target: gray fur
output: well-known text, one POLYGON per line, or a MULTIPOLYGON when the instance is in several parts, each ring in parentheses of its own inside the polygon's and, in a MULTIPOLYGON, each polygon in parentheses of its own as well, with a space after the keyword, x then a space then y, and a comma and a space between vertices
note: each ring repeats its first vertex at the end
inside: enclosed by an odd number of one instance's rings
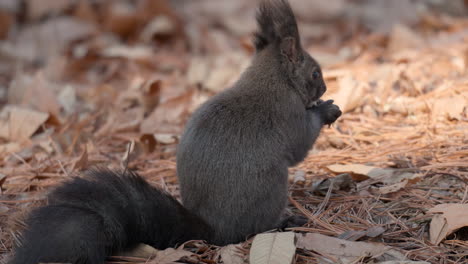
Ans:
POLYGON ((311 106, 326 90, 319 65, 300 46, 299 35, 289 34, 281 34, 277 32, 298 32, 293 14, 285 1, 264 1, 261 6, 258 17, 260 31, 256 36, 276 36, 267 37, 253 59, 251 66, 245 71, 235 85, 213 97, 195 112, 188 123, 177 152, 177 169, 184 206, 204 219, 215 231, 213 243, 220 245, 242 241, 246 236, 278 227, 287 202, 287 169, 303 160, 318 136, 323 125, 333 123, 341 114, 339 108, 330 101, 322 102, 317 106, 311 106), (293 37, 293 46, 283 46, 284 40, 293 37), (313 78, 313 71, 318 71, 319 78, 313 78), (265 20, 272 23, 273 29, 269 28, 265 20))

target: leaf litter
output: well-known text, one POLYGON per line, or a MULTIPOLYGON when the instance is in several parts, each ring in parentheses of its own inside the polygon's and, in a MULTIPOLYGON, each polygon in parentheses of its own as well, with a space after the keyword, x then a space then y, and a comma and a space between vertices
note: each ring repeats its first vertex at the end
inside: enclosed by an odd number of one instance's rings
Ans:
MULTIPOLYGON (((295 241, 276 233, 264 234, 276 237, 293 263, 461 263, 468 262, 467 208, 468 196, 468 64, 466 3, 454 0, 440 7, 433 1, 406 1, 384 8, 386 1, 329 1, 325 6, 321 1, 295 0, 291 3, 298 16, 304 47, 322 64, 328 90, 323 99, 333 99, 346 113, 332 127, 326 128, 304 162, 291 170, 290 200, 292 211, 310 218, 309 224, 292 230, 297 232, 295 241), (397 10, 419 10, 410 15, 397 10)), ((128 167, 137 171, 151 183, 179 197, 175 166, 176 146, 186 120, 197 106, 235 81, 247 64, 253 51, 250 40, 255 27, 252 1, 176 1, 109 1, 25 0, 23 9, 17 1, 7 1, 0 5, 0 262, 6 261, 22 227, 22 221, 30 208, 43 204, 47 191, 89 166, 128 167)), ((146 247, 142 251, 111 258, 109 262, 146 263, 245 263, 256 254, 273 258, 272 246, 259 250, 256 241, 265 235, 259 235, 241 244, 219 247, 199 241, 190 241, 175 249, 155 251, 146 247)))

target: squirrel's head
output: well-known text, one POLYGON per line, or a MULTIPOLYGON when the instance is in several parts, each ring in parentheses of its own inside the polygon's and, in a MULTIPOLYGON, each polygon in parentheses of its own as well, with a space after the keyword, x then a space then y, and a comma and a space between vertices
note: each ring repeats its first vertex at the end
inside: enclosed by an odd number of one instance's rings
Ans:
POLYGON ((254 43, 257 53, 273 45, 273 49, 269 48, 268 50, 272 50, 277 53, 276 55, 279 59, 281 67, 287 77, 290 84, 300 95, 306 107, 310 107, 323 95, 326 90, 326 86, 322 76, 322 72, 319 65, 301 46, 299 33, 296 20, 292 10, 289 4, 286 0, 263 0, 260 5, 257 14, 258 31, 255 35, 254 43))

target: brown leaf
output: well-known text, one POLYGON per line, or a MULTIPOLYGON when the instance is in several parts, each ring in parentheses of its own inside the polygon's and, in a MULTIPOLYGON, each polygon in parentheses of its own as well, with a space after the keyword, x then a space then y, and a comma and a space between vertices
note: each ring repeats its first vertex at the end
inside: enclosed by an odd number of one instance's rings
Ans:
POLYGON ((143 134, 142 136, 141 134, 139 141, 142 145, 144 150, 146 153, 150 153, 154 151, 156 147, 157 142, 153 134, 143 134))
POLYGON ((238 78, 243 69, 245 69, 249 61, 246 54, 238 52, 236 53, 230 53, 229 55, 221 56, 214 58, 209 58, 205 57, 201 58, 196 57, 192 59, 187 73, 190 84, 200 84, 209 91, 216 92, 222 91, 232 85, 238 78))
POLYGON ((438 213, 442 213, 442 215, 437 214, 433 218, 431 222, 430 229, 430 239, 433 244, 437 245, 444 239, 449 235, 461 228, 468 226, 468 204, 439 204, 429 210, 428 212, 433 214, 438 213))
POLYGON ((141 94, 140 99, 142 103, 145 113, 149 113, 153 111, 156 106, 160 103, 161 95, 161 87, 162 85, 161 80, 157 79, 153 79, 145 82, 142 86, 142 90, 141 94))
POLYGON ((339 263, 353 263, 363 257, 369 257, 377 259, 394 260, 405 260, 404 255, 395 250, 390 247, 383 244, 366 242, 354 242, 331 237, 314 233, 307 233, 306 235, 300 234, 296 235, 297 240, 296 244, 298 248, 316 251, 323 256, 330 256, 342 262, 339 263))
POLYGON ((64 51, 65 47, 72 42, 89 36, 96 32, 94 26, 85 22, 70 17, 60 16, 58 17, 51 18, 40 24, 32 24, 25 27, 17 34, 13 40, 0 47, 0 54, 3 53, 11 58, 29 61, 44 61, 64 51))
POLYGON ((62 12, 73 4, 74 0, 27 0, 26 2, 28 14, 28 18, 32 20, 38 19, 48 14, 52 14, 54 15, 58 14, 62 12))
POLYGON ((113 46, 110 46, 102 50, 100 54, 104 57, 111 58, 123 58, 132 60, 147 61, 151 58, 154 54, 152 50, 149 46, 143 45, 130 46, 126 45, 117 45, 113 46))
POLYGON ((13 24, 14 20, 14 16, 9 12, 5 10, 0 8, 0 40, 3 39, 7 38, 9 32, 11 27, 13 24))
POLYGON ((381 179, 385 182, 390 183, 395 183, 400 182, 401 179, 411 179, 416 176, 418 176, 413 173, 406 172, 387 168, 387 169, 370 166, 359 164, 348 164, 344 165, 340 164, 333 164, 326 167, 332 172, 341 174, 344 173, 350 173, 355 180, 375 179, 381 179))
POLYGON ((168 17, 164 15, 158 15, 153 18, 145 27, 142 31, 140 38, 141 38, 143 42, 145 42, 150 43, 155 37, 160 36, 169 36, 175 34, 177 29, 177 26, 173 20, 172 20, 168 17))
POLYGON ((105 29, 114 33, 124 38, 128 37, 132 34, 136 32, 141 22, 141 19, 136 11, 136 7, 133 3, 122 1, 109 1, 104 4, 106 4, 103 16, 103 24, 105 29))
POLYGON ((24 108, 16 107, 10 107, 3 110, 7 112, 8 119, 6 120, 0 121, 1 126, 0 131, 0 136, 9 140, 14 141, 21 142, 27 140, 37 131, 40 126, 46 122, 49 117, 49 114, 28 109, 24 108))
POLYGON ((184 119, 188 112, 190 106, 196 93, 196 90, 192 89, 181 95, 167 100, 168 101, 163 102, 146 118, 142 121, 140 128, 140 132, 144 134, 162 133, 166 133, 175 134, 181 132, 184 119))
POLYGON ((375 226, 370 228, 366 230, 356 231, 348 231, 341 234, 338 238, 343 239, 350 241, 355 241, 367 236, 368 237, 373 237, 373 238, 378 236, 385 232, 387 230, 383 227, 379 226, 375 226))
POLYGON ((78 158, 73 162, 72 171, 76 170, 80 170, 86 168, 88 165, 88 155, 87 146, 88 145, 84 144, 84 148, 82 152, 78 158))
POLYGON ((47 81, 41 73, 38 73, 35 77, 30 77, 26 75, 22 75, 18 77, 12 82, 8 91, 8 102, 11 104, 26 106, 42 112, 46 112, 52 115, 57 119, 60 115, 60 106, 56 95, 52 89, 54 86, 51 82, 47 81))
POLYGON ((243 252, 239 250, 238 245, 231 244, 221 248, 219 252, 220 260, 225 264, 242 264, 247 263, 246 261, 246 257, 243 252))
POLYGON ((422 46, 423 40, 418 35, 418 34, 406 26, 401 24, 394 25, 391 33, 389 42, 388 47, 389 52, 395 53, 396 52, 411 48, 418 48, 422 46))
POLYGON ((402 181, 388 186, 381 187, 380 186, 379 191, 382 195, 383 194, 393 193, 398 191, 407 186, 408 182, 407 178, 402 181))
POLYGON ((364 84, 357 81, 350 76, 352 75, 346 75, 339 79, 339 91, 329 96, 331 97, 340 108, 344 112, 349 112, 358 107, 365 101, 366 97, 364 88, 364 84))
POLYGON ((417 261, 405 260, 399 261, 401 260, 390 260, 392 261, 387 261, 376 263, 379 264, 430 264, 429 262, 425 261, 417 261))
POLYGON ((136 247, 131 250, 124 251, 119 253, 120 256, 126 256, 137 257, 147 259, 151 258, 157 255, 159 251, 159 250, 145 244, 138 244, 136 247))
POLYGON ((177 261, 184 257, 188 257, 194 255, 192 252, 187 251, 180 248, 176 249, 170 248, 166 248, 168 249, 158 251, 154 259, 151 260, 146 263, 151 264, 172 264, 177 261))
POLYGON ((464 116, 464 110, 468 105, 468 99, 458 96, 460 97, 441 98, 437 98, 434 103, 432 110, 432 113, 434 117, 440 116, 447 119, 452 120, 462 120, 464 116))

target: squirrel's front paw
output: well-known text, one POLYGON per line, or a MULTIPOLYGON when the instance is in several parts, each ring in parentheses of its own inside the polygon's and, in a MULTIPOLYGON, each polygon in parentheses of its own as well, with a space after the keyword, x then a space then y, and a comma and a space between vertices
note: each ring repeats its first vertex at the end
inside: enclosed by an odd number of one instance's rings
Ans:
POLYGON ((317 106, 324 124, 329 125, 333 123, 337 120, 337 118, 341 116, 342 112, 341 111, 337 105, 333 104, 334 100, 328 100, 324 102, 323 102, 317 106))

